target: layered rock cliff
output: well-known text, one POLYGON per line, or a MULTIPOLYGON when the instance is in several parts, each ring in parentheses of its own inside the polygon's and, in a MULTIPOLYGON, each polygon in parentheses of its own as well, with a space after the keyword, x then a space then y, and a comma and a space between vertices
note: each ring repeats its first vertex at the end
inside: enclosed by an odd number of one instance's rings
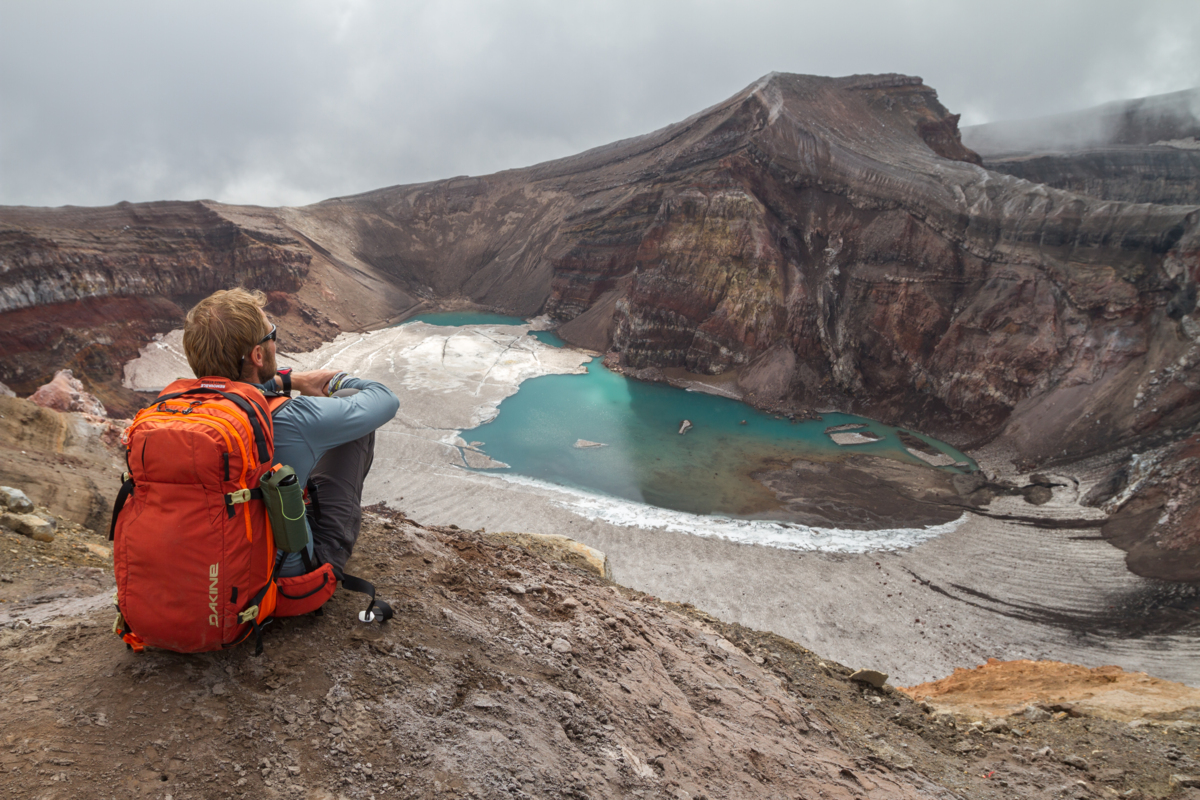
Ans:
MULTIPOLYGON (((420 304, 465 302, 520 314, 550 313, 569 342, 615 352, 626 369, 680 367, 709 375, 733 370, 749 402, 799 411, 838 407, 929 430, 962 445, 1002 436, 1027 463, 1080 456, 1190 427, 1200 418, 1195 286, 1200 268, 1200 211, 1194 206, 1121 203, 1055 189, 985 169, 957 137, 957 121, 918 78, 892 75, 834 79, 772 74, 730 99, 674 126, 558 161, 490 176, 391 188, 296 209, 234 208, 211 203, 90 210, 3 210, 3 297, 79 304, 63 307, 64 332, 99 298, 139 304, 136 314, 159 329, 179 319, 178 305, 214 286, 245 283, 288 291, 310 318, 354 326, 379 324, 420 304), (130 238, 122 214, 164 216, 130 238)), ((0 315, 17 358, 6 357, 0 380, 23 387, 17 368, 35 361, 17 309, 0 315)), ((99 348, 119 360, 127 353, 115 339, 99 348)), ((285 333, 305 320, 299 313, 285 320, 285 333)))
POLYGON ((48 379, 56 366, 72 368, 114 412, 125 413, 137 407, 137 399, 120 387, 121 368, 152 336, 180 327, 187 307, 213 291, 238 285, 268 291, 278 316, 293 314, 291 332, 314 344, 336 331, 326 316, 296 297, 313 278, 309 269, 320 254, 276 222, 272 214, 258 215, 255 209, 234 209, 207 202, 122 204, 106 208, 0 208, 0 381, 26 394, 48 379))

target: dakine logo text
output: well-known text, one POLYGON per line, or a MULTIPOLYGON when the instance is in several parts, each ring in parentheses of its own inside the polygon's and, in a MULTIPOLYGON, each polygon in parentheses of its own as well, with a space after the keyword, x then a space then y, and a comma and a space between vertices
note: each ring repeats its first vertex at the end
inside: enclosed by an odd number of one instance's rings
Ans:
POLYGON ((210 625, 219 627, 219 616, 217 612, 218 590, 218 564, 211 564, 209 571, 209 601, 208 605, 210 612, 208 621, 210 625))

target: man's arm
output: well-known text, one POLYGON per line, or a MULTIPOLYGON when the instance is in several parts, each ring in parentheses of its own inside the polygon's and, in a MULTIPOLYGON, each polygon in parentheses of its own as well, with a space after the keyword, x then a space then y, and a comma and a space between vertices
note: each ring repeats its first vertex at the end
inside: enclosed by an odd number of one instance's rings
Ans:
MULTIPOLYGON (((378 428, 394 417, 399 407, 399 399, 386 385, 375 381, 347 376, 338 381, 338 389, 356 388, 358 393, 347 397, 304 397, 292 399, 288 404, 287 424, 294 424, 315 455, 361 437, 378 428)), ((276 425, 284 422, 281 416, 276 425)))

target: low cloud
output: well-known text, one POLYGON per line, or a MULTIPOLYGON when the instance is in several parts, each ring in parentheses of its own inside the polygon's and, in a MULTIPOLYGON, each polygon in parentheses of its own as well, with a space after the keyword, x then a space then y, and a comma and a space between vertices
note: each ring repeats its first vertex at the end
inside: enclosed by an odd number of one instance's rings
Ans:
POLYGON ((53 3, 7 3, 0 16, 0 204, 91 205, 130 200, 211 198, 227 202, 294 205, 385 186, 525 166, 658 128, 720 101, 772 70, 831 75, 893 71, 920 75, 967 124, 1069 111, 1112 100, 1189 88, 1200 81, 1200 6, 1191 2, 1015 2, 999 6, 917 0, 850 4, 762 2, 504 2, 211 2, 203 4, 67 0, 53 3))

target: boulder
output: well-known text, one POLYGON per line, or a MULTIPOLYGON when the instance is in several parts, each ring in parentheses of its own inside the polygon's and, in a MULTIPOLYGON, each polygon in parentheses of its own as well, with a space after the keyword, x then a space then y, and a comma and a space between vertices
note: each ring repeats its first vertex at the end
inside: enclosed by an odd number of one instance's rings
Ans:
POLYGON ((74 377, 71 369, 59 370, 52 381, 39 388, 29 399, 39 406, 63 412, 77 412, 102 417, 108 416, 104 406, 96 397, 86 392, 82 383, 74 377))
POLYGON ((883 688, 887 680, 888 675, 879 671, 867 669, 859 669, 850 675, 851 680, 857 682, 865 683, 877 689, 883 688))
POLYGON ((952 476, 952 484, 956 492, 960 496, 967 496, 984 486, 986 482, 984 476, 979 473, 969 473, 967 474, 956 474, 952 476))
POLYGON ((5 513, 0 516, 0 523, 21 534, 42 542, 52 542, 55 538, 55 523, 34 514, 25 514, 5 513))
POLYGON ((1034 705, 1030 705, 1025 707, 1021 713, 1024 719, 1030 722, 1043 722, 1051 719, 1051 714, 1044 709, 1034 705))
POLYGON ((18 489, 6 486, 0 486, 0 505, 15 513, 22 514, 33 511, 34 507, 33 503, 25 493, 18 489))

